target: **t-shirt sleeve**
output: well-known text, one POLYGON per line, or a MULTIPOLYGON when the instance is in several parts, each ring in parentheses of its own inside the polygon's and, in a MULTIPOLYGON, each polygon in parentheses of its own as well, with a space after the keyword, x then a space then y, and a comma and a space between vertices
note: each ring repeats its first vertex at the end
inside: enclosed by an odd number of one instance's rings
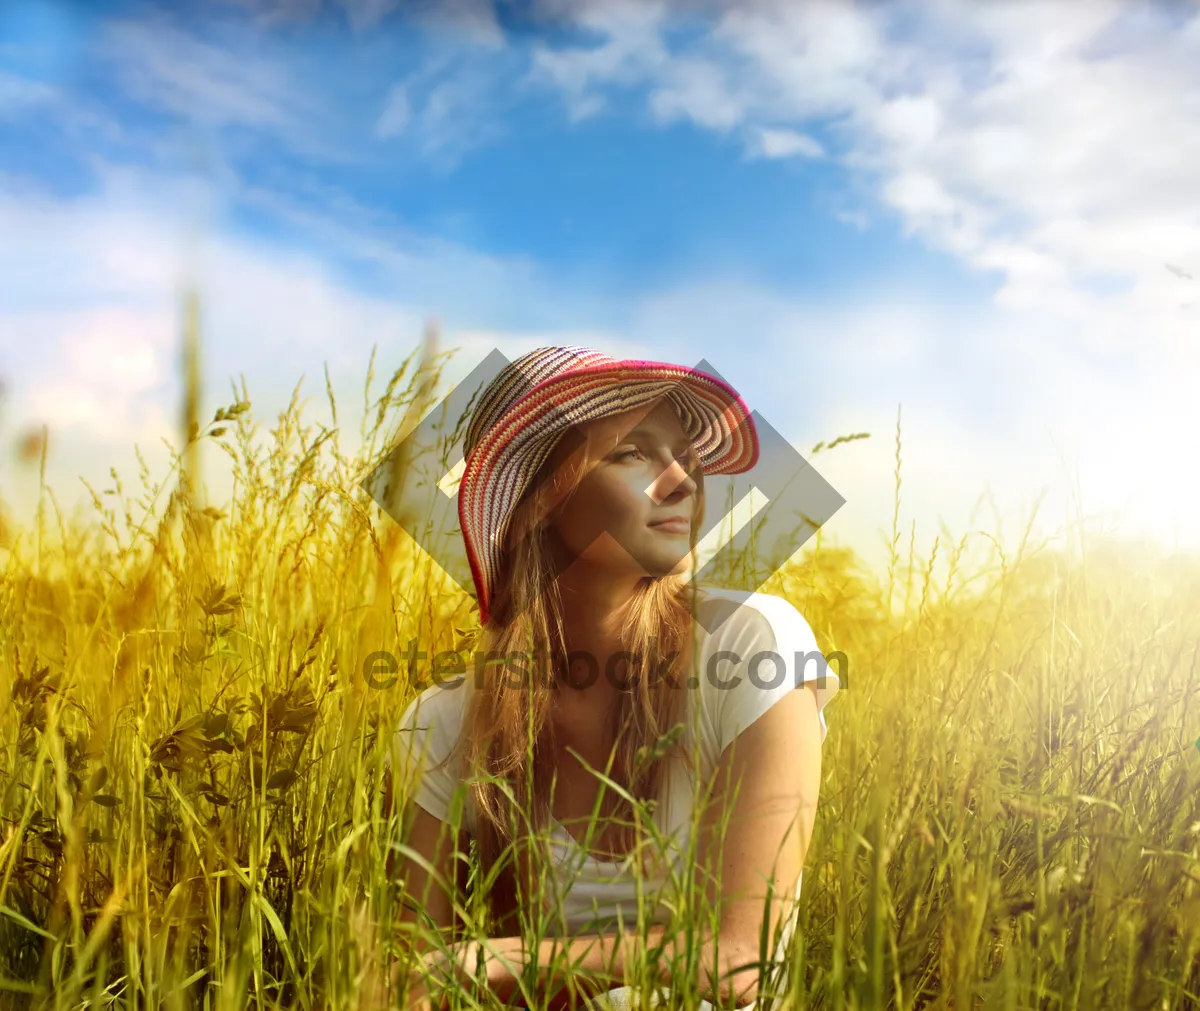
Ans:
POLYGON ((710 669, 702 674, 711 700, 718 753, 723 753, 732 741, 790 691, 805 684, 815 686, 822 745, 827 735, 825 707, 840 688, 840 680, 828 664, 806 619, 788 600, 761 593, 742 604, 726 622, 716 638, 708 659, 710 669))
POLYGON ((389 753, 389 761, 397 772, 405 796, 440 820, 450 822, 455 806, 455 791, 463 785, 458 756, 450 757, 456 745, 462 722, 462 705, 465 689, 435 685, 421 693, 411 701, 398 722, 389 753))

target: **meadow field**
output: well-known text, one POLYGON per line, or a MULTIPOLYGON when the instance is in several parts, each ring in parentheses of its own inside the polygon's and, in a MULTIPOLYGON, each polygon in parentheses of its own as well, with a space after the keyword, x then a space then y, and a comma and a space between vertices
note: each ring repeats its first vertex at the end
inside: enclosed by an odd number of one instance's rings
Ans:
MULTIPOLYGON (((170 472, 112 476, 87 519, 67 519, 47 489, 37 524, 4 524, 0 573, 0 1003, 39 1008, 359 1008, 363 983, 393 944, 398 903, 386 866, 402 823, 382 805, 388 736, 411 693, 404 679, 385 691, 370 688, 361 676, 365 656, 380 649, 399 654, 414 636, 440 650, 470 641, 473 607, 359 486, 421 405, 438 362, 412 356, 387 382, 368 383, 363 449, 344 454, 338 431, 309 422, 299 396, 279 418, 257 418, 249 389, 194 425, 170 472), (202 502, 187 477, 196 446, 211 467, 233 468, 234 495, 218 507, 202 502)), ((848 677, 830 710, 819 815, 807 862, 788 1006, 823 1008, 1182 1008, 1200 1006, 1200 561, 1082 536, 1055 547, 1026 536, 1012 549, 983 531, 946 532, 934 558, 911 557, 905 530, 894 529, 890 571, 873 574, 850 548, 815 538, 762 588, 788 597, 810 621, 822 648, 849 657, 848 677)), ((904 487, 899 433, 873 433, 897 441, 897 507, 904 487)), ((462 993, 462 1006, 487 1006, 487 999, 462 993)))

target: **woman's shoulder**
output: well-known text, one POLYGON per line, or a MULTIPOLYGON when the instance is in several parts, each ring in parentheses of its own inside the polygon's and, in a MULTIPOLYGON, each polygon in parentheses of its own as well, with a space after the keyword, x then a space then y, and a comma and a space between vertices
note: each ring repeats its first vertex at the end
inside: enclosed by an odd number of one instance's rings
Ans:
POLYGON ((396 743, 410 751, 418 744, 435 762, 440 762, 448 756, 459 739, 465 716, 468 688, 464 681, 432 685, 422 690, 408 702, 398 722, 395 731, 396 743))
MULTIPOLYGON (((462 784, 462 755, 457 749, 465 716, 468 688, 465 681, 431 685, 419 692, 406 706, 393 735, 394 767, 406 776, 416 775, 417 779, 406 786, 407 796, 440 821, 452 821, 456 792, 462 784)), ((473 831, 474 817, 468 801, 464 825, 473 831)))
POLYGON ((699 590, 696 616, 702 630, 701 642, 709 651, 756 645, 761 649, 772 650, 780 647, 816 649, 815 637, 808 622, 796 606, 784 597, 759 591, 748 591, 716 587, 706 587, 699 590))
MULTIPOLYGON (((697 668, 699 701, 720 750, 789 691, 809 682, 817 691, 818 707, 821 711, 838 689, 838 676, 829 670, 809 623, 796 606, 784 597, 766 593, 715 588, 705 590, 697 607, 697 619, 701 627, 697 668)), ((820 717, 822 740, 826 734, 824 714, 820 717)))
POLYGON ((413 725, 437 722, 461 720, 465 711, 465 704, 468 687, 463 679, 440 684, 436 683, 423 688, 408 702, 401 719, 402 725, 408 722, 413 725))

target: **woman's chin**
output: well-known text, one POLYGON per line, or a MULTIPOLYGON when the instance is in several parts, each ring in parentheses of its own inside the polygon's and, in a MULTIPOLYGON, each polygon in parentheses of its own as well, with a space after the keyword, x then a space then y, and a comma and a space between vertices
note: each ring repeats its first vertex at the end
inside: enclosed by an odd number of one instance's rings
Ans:
POLYGON ((655 565, 652 574, 655 578, 662 578, 668 576, 682 576, 687 574, 691 567, 691 559, 690 554, 686 554, 681 558, 663 558, 660 563, 655 565))

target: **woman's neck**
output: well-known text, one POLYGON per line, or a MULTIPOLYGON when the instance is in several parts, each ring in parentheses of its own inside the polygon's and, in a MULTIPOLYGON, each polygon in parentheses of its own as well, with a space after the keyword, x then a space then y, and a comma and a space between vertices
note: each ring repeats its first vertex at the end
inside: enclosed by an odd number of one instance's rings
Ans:
POLYGON ((558 578, 558 591, 561 602, 564 626, 570 649, 587 651, 598 658, 622 649, 621 630, 627 609, 641 580, 632 574, 598 571, 579 560, 558 578))
POLYGON ((567 650, 574 655, 570 669, 566 672, 565 683, 577 699, 587 699, 590 705, 603 704, 605 710, 630 672, 613 657, 627 648, 621 634, 626 612, 640 580, 631 574, 615 574, 610 571, 597 571, 580 559, 559 577, 558 586, 567 650))

